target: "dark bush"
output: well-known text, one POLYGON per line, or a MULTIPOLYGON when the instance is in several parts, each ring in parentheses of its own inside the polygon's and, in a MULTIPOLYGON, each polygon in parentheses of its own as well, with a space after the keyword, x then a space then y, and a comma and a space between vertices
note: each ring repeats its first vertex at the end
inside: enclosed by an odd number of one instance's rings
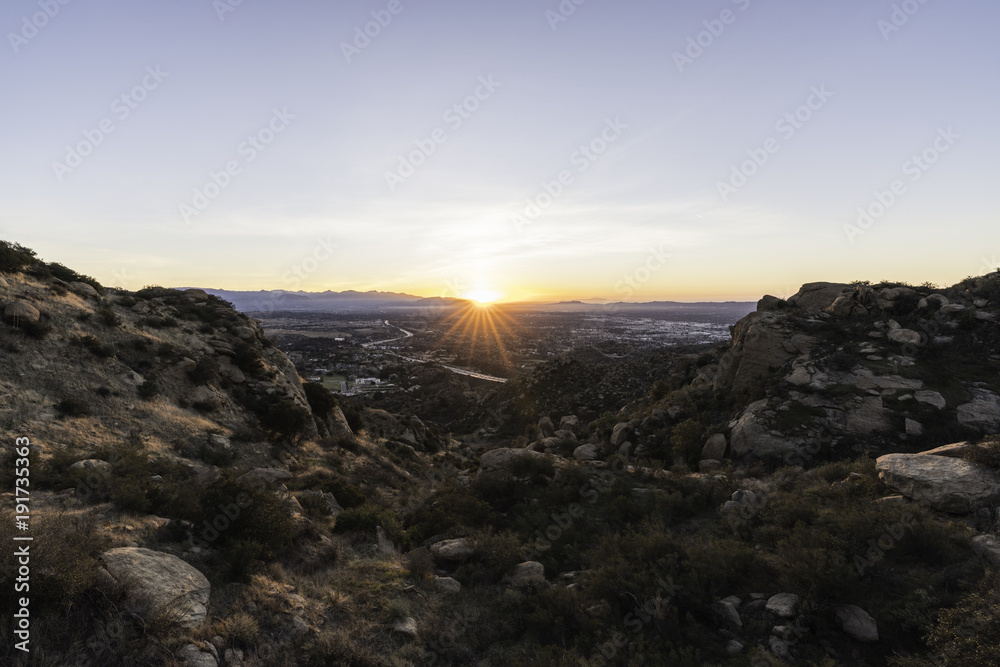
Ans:
POLYGON ((90 406, 84 399, 77 397, 67 397, 61 401, 56 405, 56 409, 63 415, 69 417, 79 417, 88 416, 92 414, 90 406))
POLYGON ((312 421, 311 413, 288 398, 283 398, 269 404, 259 415, 261 426, 269 435, 272 439, 296 442, 305 434, 312 421))
POLYGON ((39 262, 34 251, 24 247, 19 244, 6 241, 0 241, 0 272, 17 273, 39 262))
POLYGON ((187 374, 189 378, 195 385, 206 385, 215 383, 219 381, 220 366, 219 362, 213 357, 205 356, 198 361, 196 367, 187 374))
POLYGON ((335 396, 321 384, 316 382, 306 382, 303 386, 307 399, 314 415, 318 417, 323 418, 330 414, 337 405, 337 400, 335 396))

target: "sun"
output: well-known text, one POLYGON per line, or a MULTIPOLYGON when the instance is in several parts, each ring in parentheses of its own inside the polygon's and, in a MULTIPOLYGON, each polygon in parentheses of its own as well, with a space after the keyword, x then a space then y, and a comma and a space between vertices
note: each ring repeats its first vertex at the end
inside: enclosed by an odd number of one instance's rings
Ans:
POLYGON ((480 305, 488 305, 498 300, 502 296, 498 291, 487 289, 477 289, 465 293, 464 298, 475 302, 480 305))

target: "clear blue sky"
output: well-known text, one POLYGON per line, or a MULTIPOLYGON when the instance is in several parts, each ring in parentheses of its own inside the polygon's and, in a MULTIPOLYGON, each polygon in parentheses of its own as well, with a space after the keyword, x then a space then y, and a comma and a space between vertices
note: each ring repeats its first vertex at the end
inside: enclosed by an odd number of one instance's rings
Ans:
POLYGON ((1000 8, 993 0, 730 0, 667 2, 589 0, 9 0, 0 9, 0 86, 5 90, 0 161, 0 234, 105 282, 135 289, 147 284, 221 286, 230 289, 383 289, 445 296, 493 291, 505 297, 756 298, 766 292, 787 296, 804 281, 888 278, 951 283, 1000 265, 1000 229, 995 201, 1000 125, 1000 8), (859 206, 880 214, 858 226, 859 206), (910 162, 926 152, 934 164, 910 162))

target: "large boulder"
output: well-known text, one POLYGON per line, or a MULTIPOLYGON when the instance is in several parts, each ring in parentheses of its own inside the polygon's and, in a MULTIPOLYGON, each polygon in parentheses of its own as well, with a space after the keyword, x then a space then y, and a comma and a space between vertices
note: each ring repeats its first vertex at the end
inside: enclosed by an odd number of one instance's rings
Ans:
POLYGON ((113 578, 130 586, 130 599, 136 604, 148 604, 150 612, 164 614, 178 622, 182 627, 195 628, 205 621, 211 588, 209 581, 202 573, 184 561, 172 555, 144 548, 124 547, 109 550, 100 556, 106 570, 113 578))
POLYGON ((702 450, 701 457, 702 460, 717 460, 721 461, 725 455, 727 447, 727 443, 725 434, 717 433, 710 436, 707 441, 702 450))
POLYGON ((781 313, 767 311, 752 313, 738 322, 733 328, 732 344, 720 360, 717 373, 713 383, 716 393, 746 390, 756 382, 765 378, 784 365, 794 357, 793 353, 788 351, 785 344, 789 331, 784 325, 786 316, 781 313))
POLYGON ((466 560, 474 555, 475 551, 475 547, 470 540, 463 538, 444 540, 431 545, 429 549, 435 559, 442 561, 458 562, 466 560))
POLYGON ((16 324, 25 322, 30 323, 38 322, 40 318, 40 312, 33 306, 27 302, 18 300, 7 305, 4 310, 4 318, 16 324))
POLYGON ((730 424, 731 430, 731 452, 733 457, 740 457, 750 455, 760 457, 783 457, 794 452, 797 446, 796 441, 772 434, 769 429, 760 423, 761 413, 767 409, 768 405, 767 399, 762 399, 747 406, 740 418, 730 424))
POLYGON ((91 285, 87 283, 76 281, 70 283, 70 288, 79 295, 91 298, 96 298, 98 294, 97 290, 91 285))
POLYGON ((936 510, 962 514, 1000 501, 1000 480, 994 472, 960 459, 944 456, 913 454, 890 454, 877 458, 876 465, 880 477, 887 485, 910 499, 927 503, 936 510))
POLYGON ((783 593, 772 596, 768 599, 766 604, 765 609, 781 618, 787 619, 797 617, 800 597, 794 594, 783 593))
POLYGON ((1000 429, 1000 396, 988 390, 982 389, 972 389, 973 400, 957 407, 957 414, 958 420, 962 425, 993 431, 1000 429))
POLYGON ((514 571, 506 578, 507 583, 514 588, 526 588, 531 586, 545 583, 544 567, 541 563, 534 561, 528 561, 522 563, 515 567, 514 571))
POLYGON ((829 308, 841 297, 849 297, 855 293, 855 288, 851 285, 847 284, 823 282, 816 282, 803 285, 798 292, 787 300, 789 304, 798 307, 805 314, 809 315, 818 313, 829 308))
POLYGON ((866 611, 854 605, 838 605, 834 610, 837 623, 845 634, 861 642, 870 643, 878 642, 879 638, 877 623, 866 611))

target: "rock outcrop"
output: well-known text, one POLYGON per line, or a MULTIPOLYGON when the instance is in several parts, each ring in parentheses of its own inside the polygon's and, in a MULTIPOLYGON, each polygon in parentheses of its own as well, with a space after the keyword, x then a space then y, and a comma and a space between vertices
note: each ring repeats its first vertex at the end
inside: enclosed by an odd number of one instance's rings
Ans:
POLYGON ((191 565, 172 555, 144 548, 124 547, 109 550, 100 556, 105 568, 117 581, 130 586, 130 599, 138 606, 149 606, 148 612, 163 614, 177 621, 182 627, 195 628, 205 621, 211 586, 206 577, 191 565))
POLYGON ((994 472, 960 459, 944 456, 912 454, 888 454, 877 459, 876 466, 880 477, 888 486, 912 500, 923 502, 940 511, 962 514, 1000 501, 1000 480, 994 472))

